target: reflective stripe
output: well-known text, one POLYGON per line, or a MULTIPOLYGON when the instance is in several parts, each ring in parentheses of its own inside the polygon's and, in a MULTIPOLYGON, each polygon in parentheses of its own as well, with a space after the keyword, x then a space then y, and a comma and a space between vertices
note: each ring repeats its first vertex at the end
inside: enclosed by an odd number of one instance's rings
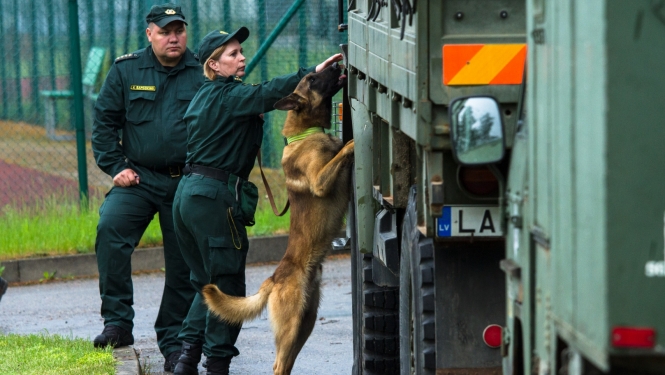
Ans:
POLYGON ((236 197, 236 201, 239 201, 239 185, 242 179, 238 178, 237 177, 235 187, 236 197))
POLYGON ((518 84, 522 83, 527 48, 525 44, 455 44, 442 46, 443 62, 443 83, 450 86, 461 85, 497 85, 518 84))

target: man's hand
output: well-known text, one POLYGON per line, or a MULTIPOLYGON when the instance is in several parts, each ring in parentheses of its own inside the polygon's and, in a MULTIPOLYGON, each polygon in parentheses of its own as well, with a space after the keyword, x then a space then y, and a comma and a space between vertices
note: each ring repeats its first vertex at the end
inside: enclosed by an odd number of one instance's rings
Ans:
POLYGON ((123 187, 128 187, 139 184, 140 180, 139 176, 133 170, 128 168, 124 170, 119 173, 113 178, 113 182, 114 186, 123 187))
POLYGON ((330 57, 316 67, 315 72, 320 72, 325 69, 329 66, 336 62, 343 60, 343 54, 342 56, 341 52, 330 57))

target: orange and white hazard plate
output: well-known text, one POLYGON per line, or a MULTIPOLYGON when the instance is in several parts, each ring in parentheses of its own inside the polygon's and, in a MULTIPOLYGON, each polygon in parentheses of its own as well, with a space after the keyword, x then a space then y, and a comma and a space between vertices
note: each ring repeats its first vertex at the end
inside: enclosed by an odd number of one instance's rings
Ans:
POLYGON ((472 85, 502 85, 521 84, 523 79, 524 65, 526 57, 527 44, 452 44, 443 46, 443 83, 449 86, 472 85))

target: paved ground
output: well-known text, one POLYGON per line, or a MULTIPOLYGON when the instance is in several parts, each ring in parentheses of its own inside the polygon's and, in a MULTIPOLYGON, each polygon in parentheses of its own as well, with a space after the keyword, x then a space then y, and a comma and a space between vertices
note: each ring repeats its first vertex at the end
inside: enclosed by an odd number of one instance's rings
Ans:
MULTIPOLYGON (((91 339, 103 329, 99 311, 100 303, 96 279, 81 279, 69 281, 27 286, 11 286, 0 303, 0 332, 26 334, 43 332, 91 339)), ((319 319, 313 333, 300 354, 293 370, 293 375, 328 374, 349 374, 352 367, 352 337, 350 259, 348 255, 341 255, 326 261, 323 274, 323 297, 319 313, 319 319)), ((134 333, 136 341, 134 347, 139 354, 143 368, 150 374, 162 374, 163 358, 157 347, 153 326, 163 286, 163 275, 158 273, 134 276, 136 314, 134 333)), ((263 317, 244 325, 237 343, 241 354, 232 361, 230 374, 272 374, 272 365, 274 358, 274 348, 272 335, 267 318, 263 317)), ((247 267, 247 293, 256 293, 261 282, 274 271, 275 264, 262 265, 251 265, 247 267)), ((204 369, 200 367, 201 374, 205 374, 204 369)))

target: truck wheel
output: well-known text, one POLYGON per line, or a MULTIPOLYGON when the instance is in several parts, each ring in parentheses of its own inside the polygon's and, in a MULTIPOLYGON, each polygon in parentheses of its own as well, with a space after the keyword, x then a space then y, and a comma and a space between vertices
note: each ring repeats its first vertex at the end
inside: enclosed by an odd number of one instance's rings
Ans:
POLYGON ((400 304, 399 308, 400 320, 400 353, 401 375, 427 375, 434 374, 436 370, 434 306, 434 277, 433 242, 422 235, 417 228, 416 203, 416 188, 412 187, 409 194, 409 199, 403 223, 400 262, 400 304))
MULTIPOLYGON (((394 287, 382 287, 374 284, 372 275, 374 267, 382 266, 372 261, 373 255, 360 253, 354 236, 351 236, 352 295, 353 313, 354 360, 353 375, 399 375, 399 354, 398 321, 399 291, 394 287)), ((351 207, 347 220, 349 226, 355 230, 355 210, 351 207)))

